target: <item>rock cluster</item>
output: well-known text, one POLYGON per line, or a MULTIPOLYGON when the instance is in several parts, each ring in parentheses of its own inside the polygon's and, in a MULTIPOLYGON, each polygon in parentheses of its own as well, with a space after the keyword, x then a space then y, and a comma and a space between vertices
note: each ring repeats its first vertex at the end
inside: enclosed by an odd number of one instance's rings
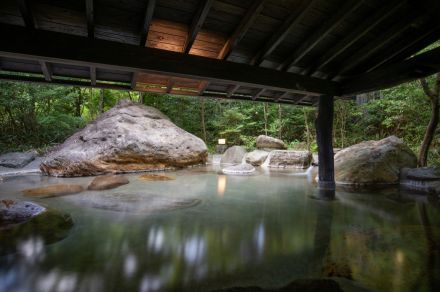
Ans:
POLYGON ((266 163, 269 168, 286 168, 301 169, 305 169, 309 167, 311 163, 312 159, 312 154, 308 151, 281 150, 275 150, 271 151, 265 163, 266 163))

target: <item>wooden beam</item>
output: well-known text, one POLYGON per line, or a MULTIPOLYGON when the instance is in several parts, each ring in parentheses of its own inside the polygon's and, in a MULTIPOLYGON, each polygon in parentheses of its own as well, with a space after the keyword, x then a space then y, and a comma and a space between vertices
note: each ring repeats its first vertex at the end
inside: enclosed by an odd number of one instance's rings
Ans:
POLYGON ((92 86, 96 86, 97 82, 96 71, 96 67, 94 66, 90 66, 90 78, 91 84, 92 86))
POLYGON ((332 96, 323 95, 319 97, 318 106, 318 114, 315 123, 316 132, 318 149, 319 173, 318 189, 329 190, 335 190, 334 163, 334 157, 332 141, 334 104, 334 97, 332 96))
POLYGON ((175 80, 172 78, 171 77, 168 81, 166 91, 167 94, 170 94, 172 90, 175 83, 175 80))
POLYGON ((271 69, 224 61, 151 48, 146 48, 120 43, 97 39, 93 40, 78 36, 39 30, 31 32, 22 27, 0 24, 0 35, 2 35, 2 42, 0 42, 0 56, 22 59, 49 61, 49 62, 82 66, 95 66, 102 69, 159 74, 194 79, 200 79, 216 83, 236 84, 240 86, 263 88, 276 91, 286 91, 302 93, 329 94, 340 95, 339 82, 331 81, 305 76, 299 74, 283 72, 271 69))
POLYGON ((302 102, 310 97, 312 96, 308 94, 307 94, 305 95, 304 95, 298 99, 296 101, 295 99, 295 104, 298 104, 302 102))
POLYGON ((252 96, 252 100, 254 100, 258 99, 265 90, 264 88, 260 88, 262 89, 258 89, 254 95, 252 96))
POLYGON ((319 71, 332 62, 354 44, 369 33, 371 31, 386 19, 395 13, 399 10, 406 5, 405 1, 396 0, 389 3, 391 4, 385 6, 370 17, 368 19, 362 18, 361 23, 354 30, 341 40, 334 46, 315 63, 304 70, 302 74, 312 75, 317 71, 319 71))
POLYGON ((212 5, 214 0, 201 0, 201 2, 198 10, 194 18, 190 29, 188 34, 188 38, 184 48, 184 53, 188 54, 196 38, 198 33, 202 27, 205 20, 212 5))
POLYGON ((262 49, 257 52, 254 56, 251 62, 251 65, 260 65, 265 58, 270 55, 287 36, 293 27, 294 27, 300 23, 302 19, 306 16, 310 9, 317 0, 307 0, 302 2, 301 6, 294 10, 290 15, 283 23, 278 29, 269 39, 265 44, 262 49))
POLYGON ((420 34, 422 35, 417 36, 410 41, 406 40, 405 39, 406 43, 401 42, 397 43, 391 48, 386 52, 386 58, 381 58, 377 60, 368 62, 368 67, 367 72, 373 71, 385 64, 389 64, 392 63, 392 60, 400 60, 405 58, 410 57, 437 40, 440 39, 440 31, 439 24, 430 24, 425 33, 420 34))
POLYGON ((139 76, 139 73, 138 72, 134 72, 132 73, 131 82, 131 89, 133 90, 135 89, 137 85, 137 81, 139 76))
POLYGON ((94 0, 85 0, 86 2, 86 11, 87 25, 88 37, 93 39, 94 37, 94 0))
POLYGON ((289 92, 284 92, 274 100, 276 101, 274 102, 279 102, 289 94, 289 92))
POLYGON ((379 90, 387 88, 406 82, 429 76, 438 72, 440 72, 440 48, 436 48, 399 63, 390 65, 358 76, 356 77, 344 80, 342 86, 342 96, 348 96, 365 92, 379 90))
POLYGON ((43 61, 39 61, 43 75, 44 75, 45 80, 49 82, 52 81, 52 70, 51 65, 47 62, 43 61))
POLYGON ((252 6, 248 9, 245 15, 242 19, 240 23, 237 27, 234 32, 229 38, 223 47, 218 57, 220 59, 227 59, 230 53, 238 44, 245 35, 263 9, 265 0, 258 0, 252 2, 252 6))
POLYGON ((381 36, 370 42, 364 46, 359 50, 344 61, 343 64, 338 66, 337 74, 333 73, 329 78, 339 75, 343 75, 349 73, 354 70, 358 66, 365 62, 372 56, 385 46, 395 39, 400 36, 406 31, 419 21, 421 17, 419 17, 412 21, 406 21, 403 23, 397 23, 393 25, 385 32, 381 36))
POLYGON ((3 74, 0 73, 0 80, 10 81, 25 82, 39 83, 46 84, 53 84, 67 86, 93 87, 100 88, 108 89, 123 90, 129 90, 131 86, 117 85, 118 84, 98 83, 93 86, 87 81, 83 81, 63 79, 52 79, 52 81, 47 81, 43 78, 37 77, 25 76, 21 75, 3 74))
POLYGON ((239 88, 241 86, 237 85, 231 85, 228 90, 227 93, 227 95, 226 95, 228 98, 232 96, 239 88))
POLYGON ((156 0, 147 0, 147 6, 145 12, 144 19, 141 32, 140 41, 140 46, 145 48, 150 26, 153 16, 156 3, 156 0))
POLYGON ((20 0, 16 1, 18 2, 20 13, 22 17, 26 27, 30 29, 35 29, 35 23, 32 11, 31 11, 29 3, 29 0, 20 0))
POLYGON ((351 0, 352 1, 347 1, 343 7, 338 7, 337 11, 326 21, 318 27, 318 29, 307 39, 285 60, 281 66, 280 70, 287 70, 299 62, 312 50, 335 29, 341 25, 341 23, 345 21, 347 17, 351 16, 351 14, 361 6, 363 5, 365 1, 351 0))

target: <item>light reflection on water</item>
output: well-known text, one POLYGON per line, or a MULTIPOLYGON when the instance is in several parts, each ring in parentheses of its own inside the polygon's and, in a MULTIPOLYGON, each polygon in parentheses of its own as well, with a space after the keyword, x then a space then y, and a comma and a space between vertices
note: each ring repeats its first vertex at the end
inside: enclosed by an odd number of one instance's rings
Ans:
MULTIPOLYGON (((143 182, 136 179, 136 175, 129 175, 130 183, 117 189, 104 192, 105 196, 135 193, 135 198, 150 194, 179 198, 199 198, 203 203, 191 208, 146 214, 96 209, 85 203, 88 192, 64 197, 33 200, 37 202, 70 214, 76 224, 66 239, 47 245, 37 236, 23 238, 18 245, 17 253, 0 257, 0 291, 157 291, 172 290, 203 291, 234 286, 251 286, 276 287, 285 285, 294 279, 333 275, 350 277, 364 285, 383 291, 397 291, 432 290, 439 287, 438 246, 440 242, 440 216, 437 208, 430 204, 409 199, 402 200, 395 190, 379 193, 355 193, 337 192, 334 200, 327 201, 304 177, 295 177, 282 172, 270 172, 248 177, 223 176, 207 169, 202 168, 175 172, 176 180, 160 182, 143 182)), ((5 179, 0 188, 0 198, 21 199, 20 190, 41 185, 61 183, 77 183, 86 185, 92 178, 75 178, 69 179, 29 176, 5 179)), ((124 201, 124 209, 115 205, 115 210, 127 210, 127 206, 138 202, 124 201)), ((94 199, 99 198, 99 194, 93 193, 94 199)))

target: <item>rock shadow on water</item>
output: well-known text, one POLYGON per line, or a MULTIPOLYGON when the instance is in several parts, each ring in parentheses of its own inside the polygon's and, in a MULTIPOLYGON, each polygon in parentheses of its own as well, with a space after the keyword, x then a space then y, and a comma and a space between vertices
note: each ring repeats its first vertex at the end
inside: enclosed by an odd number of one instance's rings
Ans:
POLYGON ((31 202, 18 202, 10 200, 1 200, 0 227, 0 256, 6 255, 11 253, 22 252, 26 253, 26 247, 28 242, 37 242, 40 247, 45 245, 57 242, 67 237, 74 224, 72 219, 69 215, 50 209, 46 208, 31 202))

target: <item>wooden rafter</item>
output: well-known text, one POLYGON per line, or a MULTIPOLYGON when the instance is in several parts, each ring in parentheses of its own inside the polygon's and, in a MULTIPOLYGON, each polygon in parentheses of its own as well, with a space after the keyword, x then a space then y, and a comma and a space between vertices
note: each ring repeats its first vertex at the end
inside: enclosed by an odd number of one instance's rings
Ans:
POLYGON ((20 13, 27 28, 32 29, 36 28, 35 27, 35 23, 33 15, 31 10, 29 6, 29 0, 20 0, 16 1, 18 2, 20 13))
POLYGON ((366 35, 386 19, 398 11, 404 6, 406 5, 405 1, 394 1, 387 5, 375 13, 367 20, 363 20, 354 30, 341 40, 337 42, 335 46, 334 46, 325 54, 314 64, 310 66, 303 71, 304 74, 311 75, 317 71, 319 71, 332 62, 348 49, 350 47, 366 35))
POLYGON ((228 98, 232 96, 239 88, 241 86, 237 85, 231 85, 228 90, 227 93, 227 95, 226 95, 228 98))
POLYGON ((270 69, 184 54, 169 51, 147 48, 97 39, 92 40, 78 36, 39 30, 31 32, 21 27, 1 24, 0 31, 2 38, 0 45, 0 56, 9 56, 13 58, 19 58, 44 61, 82 66, 94 66, 104 69, 130 72, 159 73, 172 76, 194 79, 200 79, 212 82, 232 84, 249 87, 265 88, 269 90, 313 93, 322 94, 326 92, 338 95, 340 86, 337 82, 329 81, 293 73, 282 72, 270 69), (118 57, 114 58, 117 51, 118 57))
POLYGON ((335 29, 339 26, 356 10, 363 5, 364 1, 353 0, 351 1, 347 1, 345 5, 341 8, 338 7, 337 11, 323 24, 307 39, 285 60, 281 66, 280 70, 288 70, 292 66, 299 62, 312 50, 324 39, 335 29))
POLYGON ((86 2, 86 11, 87 25, 88 37, 90 38, 94 38, 94 25, 95 27, 94 18, 94 0, 85 0, 86 2))
POLYGON ((91 84, 92 86, 96 86, 97 82, 96 71, 96 67, 94 66, 90 66, 90 78, 91 84))
POLYGON ((280 94, 275 100, 275 102, 279 102, 289 94, 289 92, 284 92, 280 94))
POLYGON ((223 47, 218 57, 220 59, 227 59, 231 51, 237 46, 240 41, 245 35, 263 9, 265 0, 256 0, 258 1, 253 1, 252 5, 246 13, 242 20, 233 33, 229 38, 223 47))
POLYGON ((265 90, 264 88, 260 88, 262 89, 258 89, 254 95, 252 96, 252 100, 254 100, 258 99, 265 90))
POLYGON ((391 87, 395 85, 425 77, 440 72, 440 48, 437 48, 421 54, 400 63, 394 64, 345 80, 342 85, 342 95, 347 96, 359 93, 383 89, 391 87))
POLYGON ((52 70, 51 65, 47 62, 43 61, 39 61, 41 68, 43 74, 46 81, 52 81, 52 70))
POLYGON ((131 89, 135 89, 136 88, 139 75, 139 73, 138 72, 134 72, 132 73, 131 82, 131 89))
POLYGON ((252 65, 260 65, 265 58, 270 55, 287 36, 291 29, 300 23, 302 19, 306 16, 310 9, 317 0, 308 0, 302 2, 302 6, 297 9, 292 13, 288 17, 279 28, 265 44, 262 49, 257 52, 254 56, 251 62, 252 65))
POLYGON ((156 0, 148 0, 147 2, 147 6, 145 12, 140 39, 140 46, 145 47, 148 36, 150 26, 153 16, 156 3, 156 0))
POLYGON ((187 42, 186 42, 184 50, 185 53, 188 54, 196 38, 198 33, 202 27, 205 20, 212 5, 214 0, 201 0, 201 3, 197 12, 193 20, 190 30, 189 30, 187 42))
POLYGON ((411 56, 418 52, 430 44, 434 42, 440 38, 440 26, 437 22, 437 24, 428 24, 431 28, 426 30, 427 32, 414 38, 413 40, 409 42, 405 39, 405 44, 397 43, 391 48, 387 52, 387 57, 378 59, 373 61, 369 61, 367 71, 368 72, 375 70, 385 64, 392 63, 392 60, 397 59, 403 59, 411 56))
POLYGON ((415 20, 404 23, 397 23, 392 26, 383 34, 378 38, 370 42, 361 49, 351 56, 345 60, 343 64, 338 67, 338 75, 343 75, 349 72, 367 60, 381 49, 387 44, 394 40, 401 35, 410 28, 416 23, 420 21, 422 17, 417 17, 415 20))

